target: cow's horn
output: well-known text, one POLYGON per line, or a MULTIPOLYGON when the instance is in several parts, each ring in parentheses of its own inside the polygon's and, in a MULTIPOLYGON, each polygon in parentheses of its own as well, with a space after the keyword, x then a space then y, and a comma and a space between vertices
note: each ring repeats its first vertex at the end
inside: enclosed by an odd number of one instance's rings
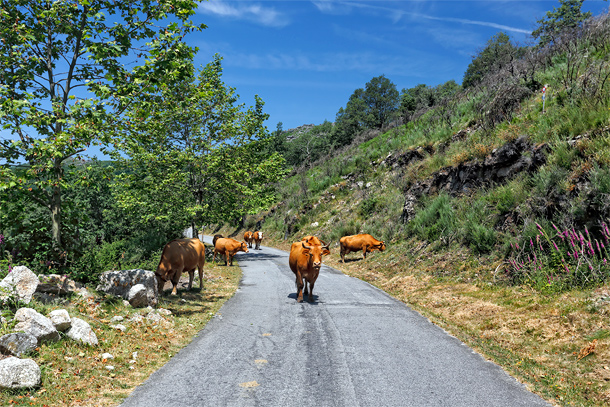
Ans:
POLYGON ((310 246, 306 246, 304 242, 302 242, 302 247, 306 249, 311 250, 311 247, 310 246))

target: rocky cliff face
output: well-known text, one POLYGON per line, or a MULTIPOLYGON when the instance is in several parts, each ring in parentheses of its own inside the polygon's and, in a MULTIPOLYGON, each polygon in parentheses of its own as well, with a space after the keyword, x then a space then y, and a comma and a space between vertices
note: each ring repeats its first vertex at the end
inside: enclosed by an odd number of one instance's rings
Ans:
POLYGON ((406 223, 414 218, 416 201, 423 195, 436 194, 443 191, 453 196, 472 193, 477 189, 495 184, 502 184, 513 178, 522 171, 533 172, 546 162, 546 156, 547 144, 535 145, 529 144, 527 136, 522 136, 516 140, 509 142, 495 150, 482 161, 462 163, 454 167, 447 167, 440 170, 427 179, 416 183, 406 192, 402 216, 402 221, 406 223))

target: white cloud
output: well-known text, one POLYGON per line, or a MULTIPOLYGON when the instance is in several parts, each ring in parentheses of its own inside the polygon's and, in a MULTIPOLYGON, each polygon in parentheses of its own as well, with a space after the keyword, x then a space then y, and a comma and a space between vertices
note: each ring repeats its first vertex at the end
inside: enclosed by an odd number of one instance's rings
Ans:
POLYGON ((265 26, 278 27, 284 27, 290 23, 287 17, 273 8, 269 7, 264 7, 260 4, 256 3, 251 3, 245 4, 241 2, 235 5, 230 5, 220 0, 201 1, 198 8, 200 13, 234 19, 251 21, 265 26))

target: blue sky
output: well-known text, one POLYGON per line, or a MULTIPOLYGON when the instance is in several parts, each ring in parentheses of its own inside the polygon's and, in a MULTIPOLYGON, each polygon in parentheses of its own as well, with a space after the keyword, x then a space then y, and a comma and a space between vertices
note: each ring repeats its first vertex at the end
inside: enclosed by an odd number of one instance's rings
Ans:
MULTIPOLYGON (((267 124, 270 131, 275 130, 277 123, 282 121, 284 130, 304 124, 320 124, 325 120, 334 121, 337 111, 344 106, 355 89, 364 87, 372 78, 383 74, 401 90, 423 84, 434 86, 452 79, 459 83, 472 58, 494 34, 504 30, 516 43, 527 44, 531 42, 530 33, 537 26, 536 21, 544 17, 547 11, 559 6, 559 1, 414 1, 408 0, 378 1, 220 0, 202 1, 193 20, 206 24, 209 28, 187 37, 187 42, 200 48, 195 62, 202 65, 211 61, 213 53, 223 56, 224 82, 235 88, 247 105, 253 105, 255 93, 265 101, 265 112, 271 114, 267 124)), ((585 0, 582 11, 592 11, 596 15, 606 11, 610 4, 600 0, 585 0)))

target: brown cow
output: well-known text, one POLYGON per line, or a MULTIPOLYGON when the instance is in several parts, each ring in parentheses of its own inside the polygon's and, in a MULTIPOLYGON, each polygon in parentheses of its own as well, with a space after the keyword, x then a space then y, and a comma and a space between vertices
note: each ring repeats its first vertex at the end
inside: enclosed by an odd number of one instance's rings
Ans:
POLYGON ((322 263, 322 256, 330 254, 329 245, 314 244, 308 245, 304 241, 292 243, 289 259, 289 265, 296 277, 297 295, 297 302, 303 302, 303 294, 308 295, 309 302, 313 302, 313 289, 319 273, 322 263), (307 285, 309 283, 309 290, 307 285))
POLYGON ((357 234, 359 235, 345 236, 340 239, 340 253, 342 262, 345 263, 344 259, 345 255, 354 252, 361 250, 363 251, 363 258, 366 259, 366 253, 370 253, 374 250, 379 250, 383 252, 386 248, 385 242, 377 240, 369 234, 357 234))
POLYGON ((205 262, 205 245, 197 238, 191 238, 189 239, 176 239, 166 244, 163 250, 159 264, 155 273, 157 281, 159 294, 161 295, 165 281, 171 281, 173 286, 171 294, 174 295, 177 293, 177 285, 183 271, 188 271, 189 275, 189 282, 188 289, 192 289, 195 268, 197 268, 199 273, 200 289, 203 289, 203 269, 205 262))
POLYGON ((263 232, 261 231, 257 231, 253 233, 253 238, 255 242, 255 250, 261 250, 260 247, 260 245, 263 239, 263 232))
POLYGON ((225 265, 229 265, 232 266, 232 261, 233 257, 236 253, 240 251, 249 252, 246 242, 240 242, 234 239, 230 238, 220 238, 216 241, 214 250, 213 261, 215 260, 217 253, 225 256, 225 265))
POLYGON ((212 241, 214 247, 216 243, 216 242, 219 238, 223 238, 224 237, 220 234, 217 234, 213 236, 213 240, 212 241))
POLYGON ((250 231, 246 231, 244 235, 244 239, 246 243, 247 242, 249 248, 252 248, 253 237, 253 233, 250 231))

